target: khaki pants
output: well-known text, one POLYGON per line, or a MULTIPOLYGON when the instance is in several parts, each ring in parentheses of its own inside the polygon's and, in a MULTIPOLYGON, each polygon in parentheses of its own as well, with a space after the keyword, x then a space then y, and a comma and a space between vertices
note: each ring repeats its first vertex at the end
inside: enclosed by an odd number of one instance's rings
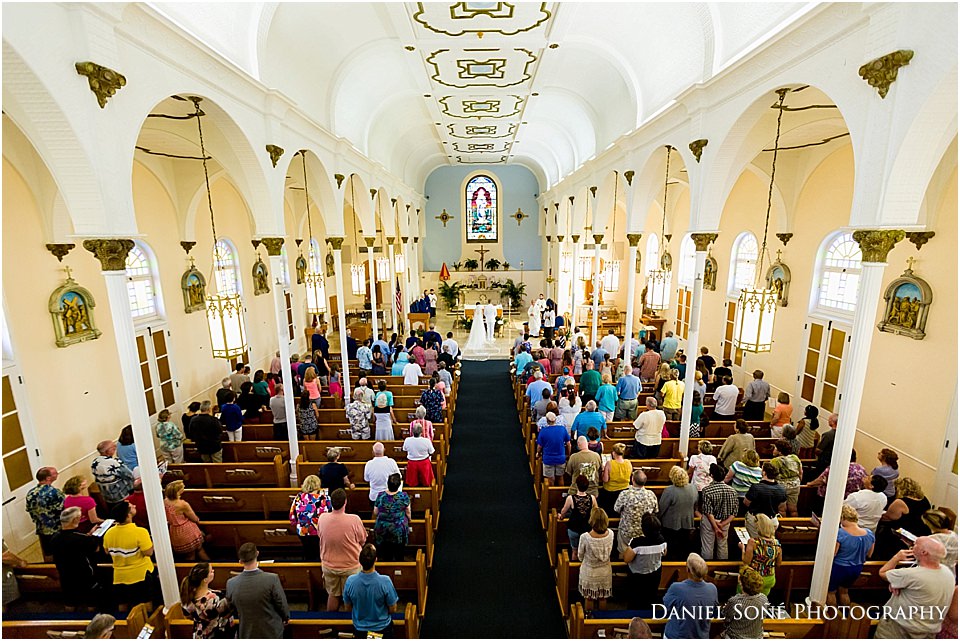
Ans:
POLYGON ((700 531, 701 547, 701 555, 704 560, 727 560, 729 551, 729 532, 730 525, 729 523, 721 528, 724 535, 724 539, 718 539, 711 524, 709 519, 704 515, 701 519, 700 531))
POLYGON ((223 453, 222 449, 212 454, 201 454, 201 458, 202 462, 209 463, 223 463, 223 453))
POLYGON ((615 420, 628 420, 632 421, 636 419, 638 412, 638 404, 637 399, 631 399, 629 400, 619 400, 617 404, 615 415, 615 420))

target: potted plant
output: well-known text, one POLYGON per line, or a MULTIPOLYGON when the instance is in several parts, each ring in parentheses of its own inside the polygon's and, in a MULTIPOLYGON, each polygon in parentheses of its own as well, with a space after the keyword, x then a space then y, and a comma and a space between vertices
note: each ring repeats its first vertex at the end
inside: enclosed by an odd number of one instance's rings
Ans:
POLYGON ((504 271, 508 271, 510 268, 510 264, 511 263, 504 261, 501 266, 501 267, 503 270, 504 271))
POLYGON ((512 309, 522 309, 523 301, 525 294, 526 283, 516 283, 511 279, 507 279, 502 286, 501 297, 505 297, 509 299, 512 309))
POLYGON ((465 288, 466 284, 443 281, 441 281, 437 291, 439 297, 444 303, 449 311, 456 308, 459 301, 461 290, 465 288))
POLYGON ((496 271, 500 266, 502 264, 500 260, 495 258, 492 258, 487 260, 484 264, 486 270, 491 271, 496 271))
POLYGON ((463 263, 459 261, 451 264, 455 271, 459 271, 463 264, 463 263))
POLYGON ((473 271, 479 268, 479 264, 478 260, 472 258, 465 261, 463 265, 468 271, 473 271))

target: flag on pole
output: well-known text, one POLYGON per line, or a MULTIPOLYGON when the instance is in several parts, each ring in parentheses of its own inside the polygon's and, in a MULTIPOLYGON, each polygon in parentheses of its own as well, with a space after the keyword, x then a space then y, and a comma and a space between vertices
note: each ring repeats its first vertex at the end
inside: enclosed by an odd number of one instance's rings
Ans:
POLYGON ((396 314, 398 320, 397 325, 398 329, 402 334, 403 330, 403 322, 402 324, 403 313, 402 296, 399 279, 397 276, 396 281, 397 281, 395 302, 396 314))

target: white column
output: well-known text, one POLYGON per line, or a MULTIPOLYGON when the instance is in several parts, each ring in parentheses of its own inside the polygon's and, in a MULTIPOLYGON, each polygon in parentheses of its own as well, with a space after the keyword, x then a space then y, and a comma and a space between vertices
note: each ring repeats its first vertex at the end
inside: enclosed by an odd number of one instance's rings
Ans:
POLYGON ((591 350, 593 350, 598 338, 598 316, 600 289, 602 286, 602 280, 600 272, 600 248, 603 237, 599 235, 594 235, 595 245, 593 265, 593 278, 594 282, 593 293, 592 318, 591 335, 591 350))
POLYGON ((379 336, 377 314, 378 301, 377 300, 376 285, 377 281, 376 277, 374 251, 373 247, 374 239, 366 238, 369 270, 369 285, 371 312, 371 322, 372 340, 377 340, 379 336))
POLYGON ((891 248, 906 235, 900 230, 857 230, 852 236, 860 245, 863 257, 862 268, 857 294, 857 302, 851 332, 851 341, 843 363, 844 372, 839 396, 842 400, 830 467, 844 472, 829 474, 824 507, 819 533, 810 594, 811 601, 822 604, 826 599, 847 476, 845 472, 849 464, 857 428, 870 351, 875 328, 877 305, 881 299, 886 258, 891 248))
POLYGON ((347 333, 343 278, 342 247, 344 239, 340 237, 332 237, 325 240, 331 244, 334 260, 336 290, 338 302, 338 320, 340 339, 340 345, 342 376, 342 385, 344 392, 344 403, 349 402, 351 389, 350 382, 347 345, 347 333))
POLYGON ((703 282, 706 260, 706 252, 708 245, 716 239, 717 233, 694 233, 690 234, 696 246, 695 263, 695 274, 691 298, 690 321, 687 340, 687 348, 688 361, 684 381, 685 392, 682 401, 681 415, 680 448, 681 458, 686 459, 688 455, 689 447, 690 423, 692 412, 693 389, 696 370, 695 364, 699 341, 699 331, 703 282))
MULTIPOLYGON (((390 313, 391 324, 390 322, 391 331, 398 332, 398 315, 396 310, 397 286, 397 278, 395 272, 395 257, 396 257, 394 245, 395 238, 387 238, 388 246, 388 254, 389 266, 388 271, 390 279, 390 289, 391 297, 388 306, 390 313)), ((384 355, 385 359, 389 355, 384 355)))
POLYGON ((179 601, 179 587, 168 530, 153 435, 143 385, 133 320, 130 312, 125 265, 126 256, 135 244, 130 239, 97 239, 84 241, 83 246, 100 260, 107 291, 108 303, 113 326, 124 392, 137 448, 148 519, 152 526, 152 537, 163 596, 165 610, 179 601))
POLYGON ((625 327, 623 357, 626 363, 631 363, 632 357, 631 351, 636 292, 636 276, 634 268, 641 234, 636 234, 630 233, 626 235, 629 243, 627 263, 621 273, 627 275, 627 303, 625 327))
POLYGON ((579 279, 579 262, 580 236, 575 234, 571 236, 573 247, 573 254, 572 258, 573 264, 572 270, 573 272, 571 282, 571 312, 572 324, 575 328, 578 325, 577 320, 577 291, 579 279))
MULTIPOLYGON (((403 305, 402 313, 405 320, 409 312, 412 301, 411 296, 410 276, 411 270, 411 254, 409 237, 402 237, 402 247, 404 254, 404 271, 402 277, 402 282, 401 286, 403 305)), ((409 330, 405 322, 405 329, 409 330)))
POLYGON ((285 294, 281 280, 279 276, 282 272, 282 258, 280 253, 283 243, 283 238, 263 238, 263 244, 267 249, 271 266, 271 272, 277 276, 273 285, 274 308, 281 365, 281 377, 284 389, 284 401, 291 466, 290 473, 291 487, 299 487, 296 466, 296 462, 299 455, 298 435, 296 425, 296 412, 293 392, 294 388, 290 360, 289 337, 286 314, 285 294))

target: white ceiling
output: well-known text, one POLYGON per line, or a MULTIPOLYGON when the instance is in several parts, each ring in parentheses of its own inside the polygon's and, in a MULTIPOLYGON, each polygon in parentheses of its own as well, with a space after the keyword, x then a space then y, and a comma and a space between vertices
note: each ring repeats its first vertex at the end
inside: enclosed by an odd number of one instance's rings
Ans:
POLYGON ((432 169, 445 164, 484 163, 517 163, 530 167, 545 188, 554 184, 649 117, 693 84, 703 82, 774 35, 809 9, 809 3, 517 3, 495 2, 425 3, 193 3, 153 3, 156 9, 271 88, 286 94, 315 119, 419 190, 432 169))

